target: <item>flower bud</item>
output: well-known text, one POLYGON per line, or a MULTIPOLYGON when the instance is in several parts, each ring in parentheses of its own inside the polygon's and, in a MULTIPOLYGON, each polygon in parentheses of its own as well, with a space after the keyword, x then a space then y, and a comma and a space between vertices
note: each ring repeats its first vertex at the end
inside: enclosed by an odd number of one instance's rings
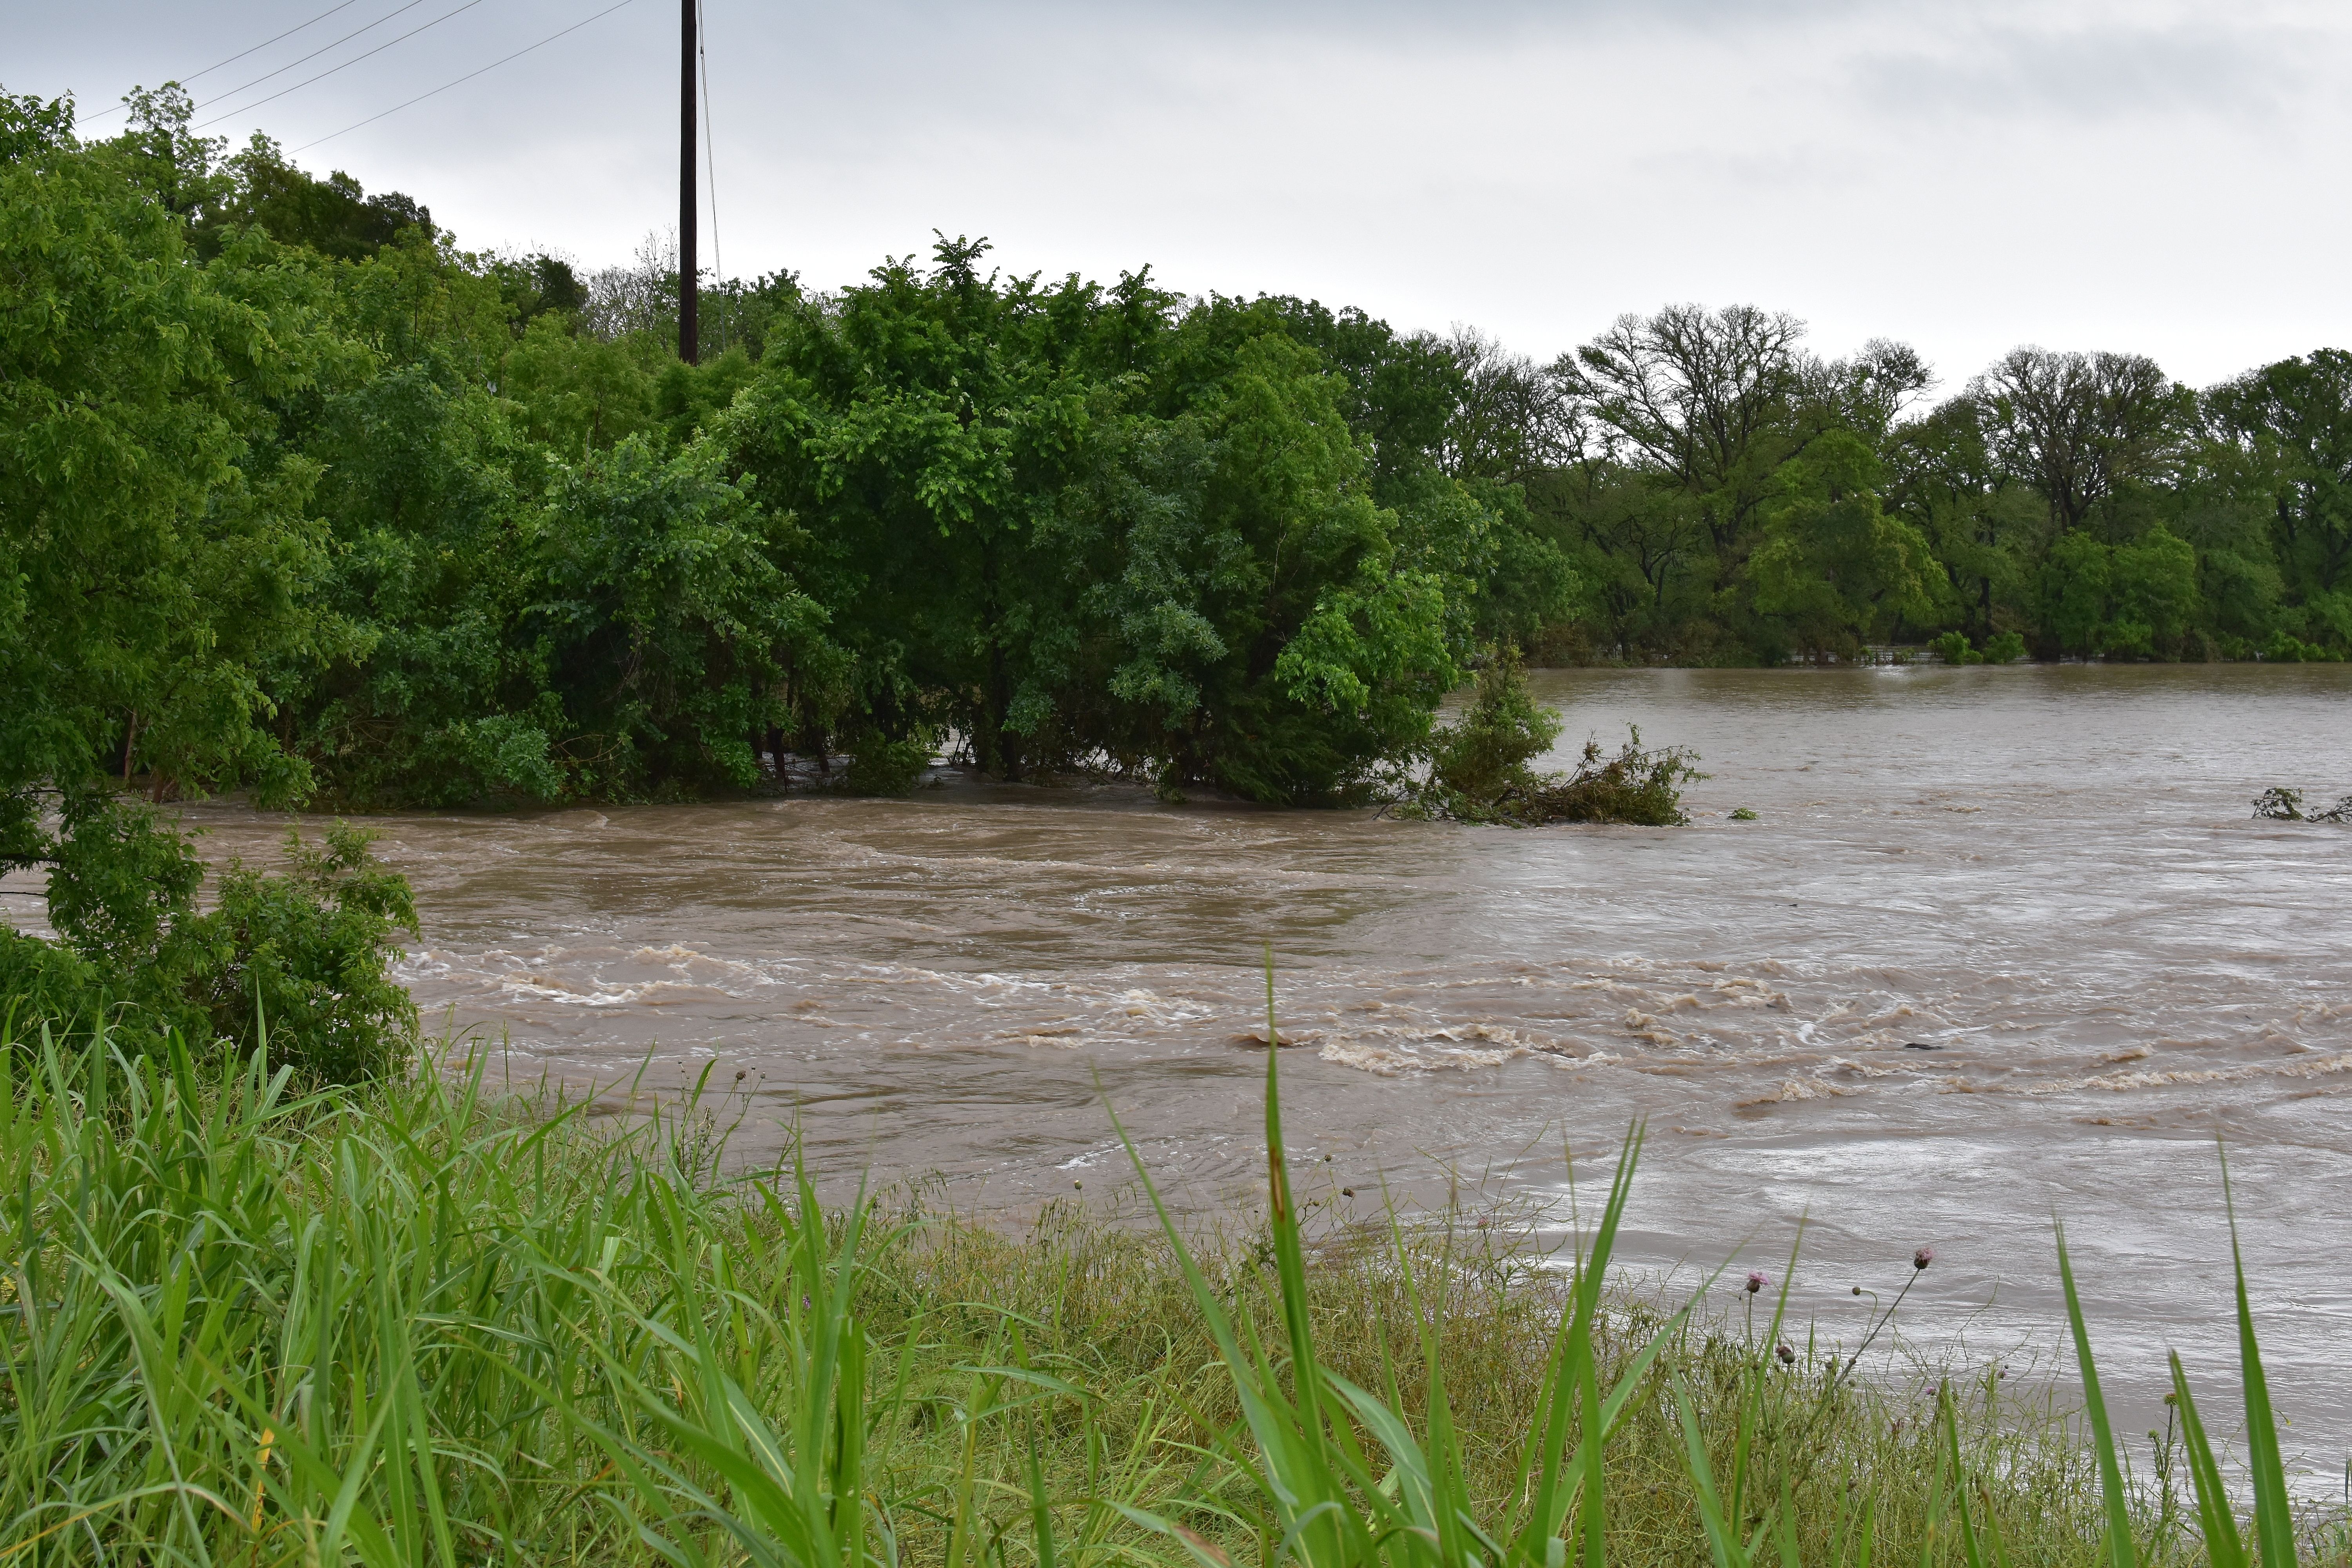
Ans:
POLYGON ((1926 1270, 1934 1259, 1934 1250, 1931 1247, 1922 1246, 1914 1254, 1913 1264, 1916 1270, 1926 1270))
POLYGON ((1783 1364, 1793 1364, 1796 1359, 1796 1353, 1789 1343, 1782 1342, 1777 1348, 1777 1352, 1783 1364))
POLYGON ((1759 1271, 1751 1271, 1747 1275, 1745 1287, 1748 1293, 1753 1295, 1761 1291, 1766 1284, 1766 1276, 1759 1271))

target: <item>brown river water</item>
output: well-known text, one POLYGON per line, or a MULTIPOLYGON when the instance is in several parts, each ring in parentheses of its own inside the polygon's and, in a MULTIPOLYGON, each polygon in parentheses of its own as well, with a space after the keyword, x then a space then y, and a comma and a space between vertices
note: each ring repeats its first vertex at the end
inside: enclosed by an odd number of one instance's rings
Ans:
MULTIPOLYGON (((1458 1179, 1478 1202, 1550 1205, 1566 1196, 1565 1144, 1589 1209, 1630 1120, 1650 1128, 1624 1255, 1659 1289, 1683 1292, 1727 1258, 1779 1277, 1801 1215, 1808 1224, 1792 1300, 1801 1321, 1852 1344, 1870 1299, 1900 1287, 1916 1246, 1937 1250, 1902 1313, 1902 1340, 1919 1352, 2048 1368, 2062 1330, 2051 1222, 2064 1219, 2104 1368, 2130 1426, 2149 1426, 2170 1346, 2223 1406, 2234 1381, 2228 1239, 2214 1139, 2226 1140, 2262 1331, 2308 1489, 2340 1484, 2352 1414, 2352 828, 2250 819, 2251 797, 2274 783, 2326 801, 2352 790, 2352 669, 2337 667, 1923 668, 1757 672, 1537 671, 1569 732, 1693 746, 1713 777, 1691 789, 1689 828, 1479 828, 1208 803, 1166 805, 1129 786, 1009 787, 951 779, 902 802, 829 798, 379 819, 383 851, 415 880, 425 929, 403 970, 427 1015, 506 1037, 510 1072, 597 1083, 674 1090, 709 1063, 745 1116, 738 1147, 772 1153, 790 1122, 827 1179, 937 1177, 958 1205, 1018 1216, 1055 1197, 1114 1203, 1134 1181, 1103 1107, 1117 1107, 1154 1173, 1196 1212, 1262 1202, 1263 942, 1275 950, 1288 1135, 1328 1214, 1377 1214, 1380 1188, 1430 1206, 1458 1179)), ((264 854, 284 824, 219 804, 195 809, 213 854, 264 854)))

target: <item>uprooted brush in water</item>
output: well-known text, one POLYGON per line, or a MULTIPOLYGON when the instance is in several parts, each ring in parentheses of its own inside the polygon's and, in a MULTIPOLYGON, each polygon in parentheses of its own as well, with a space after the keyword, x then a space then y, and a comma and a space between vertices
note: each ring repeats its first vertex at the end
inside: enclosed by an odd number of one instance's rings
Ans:
POLYGON ((2327 810, 2306 813, 2303 808, 2304 795, 2300 791, 2281 787, 2268 789, 2253 802, 2253 816, 2259 819, 2352 825, 2352 794, 2342 796, 2327 810))
POLYGON ((1604 755, 1597 739, 1588 739, 1577 765, 1571 772, 1538 773, 1532 764, 1556 742, 1563 726, 1559 715, 1538 705, 1528 691, 1518 651, 1508 647, 1496 652, 1480 674, 1475 701, 1458 722, 1440 730, 1431 742, 1429 772, 1400 803, 1407 815, 1466 822, 1532 826, 1569 823, 1610 823, 1645 826, 1682 826, 1689 820, 1681 805, 1681 785, 1708 776, 1697 770, 1696 753, 1683 747, 1643 748, 1638 728, 1629 726, 1630 738, 1615 755, 1604 755))

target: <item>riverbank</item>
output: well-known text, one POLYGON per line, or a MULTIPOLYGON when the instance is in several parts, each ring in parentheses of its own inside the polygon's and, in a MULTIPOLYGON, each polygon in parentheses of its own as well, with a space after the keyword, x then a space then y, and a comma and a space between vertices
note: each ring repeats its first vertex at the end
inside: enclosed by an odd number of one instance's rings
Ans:
MULTIPOLYGON (((1528 1465, 1531 1450, 1561 1454, 1595 1406, 1558 1397, 1584 1338, 1601 1394, 1623 1400, 1601 1452, 1606 1543, 1615 1563, 1697 1562, 1706 1535, 1683 1405, 1732 1519, 1791 1523, 1803 1562, 1851 1562, 1866 1530, 1879 1556, 1958 1552, 1959 1507, 2017 1563, 2090 1563, 2097 1554, 2101 1498, 2093 1451, 2049 1397, 1982 1367, 1936 1368, 1889 1356, 1841 1378, 1839 1347, 1773 1318, 1778 1270, 1753 1294, 1736 1275, 1693 1300, 1605 1289, 1580 1312, 1572 1270, 1480 1215, 1401 1234, 1302 1202, 1299 1231, 1238 1215, 1186 1232, 1197 1279, 1166 1235, 1072 1199, 1009 1231, 908 1187, 825 1212, 788 1171, 740 1172, 706 1096, 650 1121, 493 1093, 478 1064, 307 1097, 254 1069, 41 1057, 2 1050, 0 1174, 11 1235, 0 1550, 58 1563, 143 1557, 225 1562, 655 1563, 1272 1563, 1285 1506, 1266 1488, 1265 1398, 1295 1386, 1286 1370, 1255 1390, 1226 1363, 1236 1344, 1300 1346, 1366 1394, 1327 1440, 1369 1449, 1367 1481, 1425 1448, 1437 1490, 1499 1539, 1528 1527, 1532 1497, 1587 1472, 1528 1465)), ((2169 1471, 2134 1474, 2133 1526, 2151 1561, 2193 1556, 2178 1451, 2169 1471)), ((1602 1256, 1621 1212, 1593 1194, 1584 1239, 1602 1256)), ((1465 1562, 1463 1540, 1437 1553, 1391 1544, 1391 1562, 1465 1562)), ((1555 1531, 1586 1517, 1555 1500, 1555 1531)))

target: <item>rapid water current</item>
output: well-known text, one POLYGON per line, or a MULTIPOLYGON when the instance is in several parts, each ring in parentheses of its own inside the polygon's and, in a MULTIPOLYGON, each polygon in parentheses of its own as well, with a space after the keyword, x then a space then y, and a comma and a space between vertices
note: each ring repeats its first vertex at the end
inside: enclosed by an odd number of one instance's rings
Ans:
MULTIPOLYGON (((831 798, 379 819, 383 852, 414 879, 425 929, 402 970, 427 1014, 507 1037, 512 1071, 595 1083, 672 1090, 712 1062, 756 1152, 796 1119, 818 1169, 834 1179, 938 1176, 958 1205, 1021 1215, 1054 1197, 1108 1202, 1133 1180, 1102 1106, 1109 1097, 1156 1173, 1196 1211, 1262 1201, 1263 942, 1275 950, 1289 1137, 1328 1214, 1376 1214, 1381 1183, 1412 1203, 1442 1202, 1449 1171, 1478 1202, 1553 1205, 1566 1194, 1565 1143, 1589 1209, 1630 1119, 1649 1122, 1626 1256, 1658 1289, 1680 1293, 1727 1258, 1779 1276, 1801 1215, 1809 1222, 1791 1307, 1825 1339, 1854 1339, 1871 1298, 1900 1288, 1916 1246, 1937 1249, 1901 1319, 1910 1346, 2048 1368, 2061 1329, 2051 1222, 2064 1218, 2105 1371, 2139 1429, 2150 1424, 2169 1345, 2220 1404, 2235 1379, 2226 1223, 2214 1140, 2225 1139, 2266 1348, 2308 1485, 2340 1470, 2352 1432, 2352 828, 2251 819, 2251 798, 2274 784, 2327 801, 2352 790, 2352 669, 2321 667, 1925 668, 1753 672, 1535 672, 1537 693, 1566 714, 1564 754, 1589 734, 1695 747, 1711 777, 1690 790, 1691 827, 1477 828, 1210 803, 1166 805, 1130 787, 994 787, 950 779, 902 802, 831 798)), ((265 856, 283 823, 210 805, 208 855, 265 856)))

